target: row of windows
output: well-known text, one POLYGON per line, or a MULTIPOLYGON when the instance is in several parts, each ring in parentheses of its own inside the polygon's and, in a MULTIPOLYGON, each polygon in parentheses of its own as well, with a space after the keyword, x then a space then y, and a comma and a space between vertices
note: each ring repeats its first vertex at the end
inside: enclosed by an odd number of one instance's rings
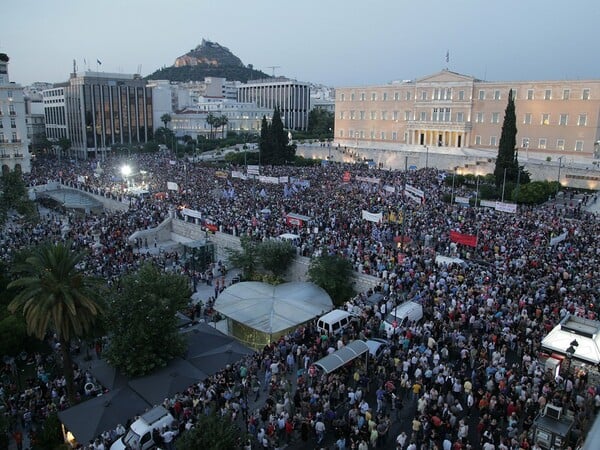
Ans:
MULTIPOLYGON (((451 88, 435 88, 432 90, 421 90, 419 97, 421 101, 434 100, 453 100, 453 92, 451 88)), ((489 99, 498 100, 502 100, 501 90, 498 89, 490 91, 481 89, 478 92, 478 100, 484 100, 489 99)), ((393 100, 398 101, 402 98, 407 101, 412 100, 412 91, 403 91, 402 96, 400 92, 394 92, 393 100)), ((357 95, 354 93, 350 93, 349 100, 354 101, 358 99, 361 101, 366 101, 367 95, 363 91, 357 95)), ((553 100, 553 89, 545 89, 540 98, 547 100, 553 100)), ((585 88, 581 90, 580 100, 590 100, 590 88, 585 88)), ((527 89, 525 98, 528 100, 536 100, 536 91, 533 89, 527 89)), ((571 89, 563 89, 561 99, 566 100, 572 99, 572 94, 571 89)), ((457 100, 461 101, 465 101, 465 90, 459 90, 457 100)), ((384 91, 381 95, 381 101, 387 101, 393 99, 384 91)), ((370 95, 370 101, 378 101, 378 95, 373 91, 370 95)), ((346 93, 340 93, 340 101, 346 101, 346 93)), ((513 88, 513 98, 517 99, 517 91, 513 88)))
MULTIPOLYGON (((569 123, 569 115, 565 113, 561 113, 558 117, 558 126, 567 126, 569 123)), ((577 126, 587 126, 587 114, 584 113, 577 116, 577 126)), ((542 113, 540 123, 542 125, 550 125, 551 119, 551 115, 548 113, 542 113)), ((523 123, 527 125, 532 124, 532 113, 525 113, 523 117, 523 123)))
MULTIPOLYGON (((16 128, 16 119, 12 117, 10 119, 10 127, 12 128, 16 128)), ((4 126, 2 121, 0 119, 0 128, 3 128, 4 126)))
POLYGON ((0 132, 0 143, 10 143, 8 142, 16 143, 20 142, 20 138, 19 140, 18 135, 16 132, 12 132, 11 135, 11 140, 9 141, 5 136, 3 132, 0 132))

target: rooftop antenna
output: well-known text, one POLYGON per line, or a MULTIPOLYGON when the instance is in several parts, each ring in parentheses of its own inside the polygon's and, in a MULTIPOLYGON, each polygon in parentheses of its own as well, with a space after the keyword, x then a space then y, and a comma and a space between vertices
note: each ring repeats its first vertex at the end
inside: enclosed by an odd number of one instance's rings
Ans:
POLYGON ((281 66, 267 66, 267 68, 271 68, 272 70, 272 77, 276 76, 275 75, 275 69, 281 68, 281 66))

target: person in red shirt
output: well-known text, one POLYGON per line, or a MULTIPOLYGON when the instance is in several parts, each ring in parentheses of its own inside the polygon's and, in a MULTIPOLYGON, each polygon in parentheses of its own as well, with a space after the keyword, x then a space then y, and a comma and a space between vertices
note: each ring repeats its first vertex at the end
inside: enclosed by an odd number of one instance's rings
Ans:
POLYGON ((23 435, 21 431, 17 430, 12 433, 12 435, 14 440, 17 447, 17 450, 22 450, 23 448, 23 435))

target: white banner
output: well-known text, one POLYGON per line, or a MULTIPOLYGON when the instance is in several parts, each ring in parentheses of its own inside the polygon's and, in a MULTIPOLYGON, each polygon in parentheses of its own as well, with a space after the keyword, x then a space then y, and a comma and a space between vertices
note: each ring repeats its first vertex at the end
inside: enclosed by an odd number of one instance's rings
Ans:
POLYGON ((506 212, 511 213, 516 213, 517 211, 517 205, 508 203, 496 202, 496 206, 495 207, 496 211, 506 212))
POLYGON ((485 207, 490 207, 495 209, 496 207, 496 201, 482 200, 480 202, 480 206, 485 207))
POLYGON ((176 165, 177 161, 176 163, 176 160, 169 160, 169 164, 172 165, 176 165))
POLYGON ((201 212, 194 210, 189 209, 187 208, 183 208, 182 210, 182 214, 188 216, 198 218, 202 218, 202 216, 201 212))
POLYGON ((279 183, 288 183, 289 181, 289 177, 287 176, 280 176, 279 179, 279 183))
POLYGON ((418 189, 411 185, 407 184, 405 186, 405 190, 412 193, 413 194, 418 197, 423 198, 424 198, 424 193, 422 190, 418 189))
POLYGON ((561 234, 560 235, 550 239, 550 246, 553 246, 565 240, 568 235, 568 232, 565 232, 561 234))
POLYGON ((395 192, 395 188, 394 186, 386 185, 382 188, 385 190, 385 191, 393 193, 395 192))
POLYGON ((464 204, 468 205, 469 203, 469 199, 468 197, 456 196, 454 198, 455 203, 464 204))
POLYGON ((260 167, 257 165, 248 165, 247 168, 247 174, 250 175, 259 175, 260 173, 260 167))
POLYGON ((259 176, 259 181, 265 183, 274 184, 278 184, 279 182, 279 178, 277 177, 263 176, 259 176))
POLYGON ((85 183, 86 179, 85 176, 81 176, 81 175, 77 177, 77 181, 83 183, 85 183))
POLYGON ((362 210, 362 218, 365 220, 373 222, 379 223, 382 221, 383 215, 380 211, 380 213, 372 213, 368 211, 364 210, 362 210))
POLYGON ((380 182, 380 178, 379 178, 356 176, 355 179, 356 181, 372 183, 377 184, 381 183, 380 182))
POLYGON ((408 191, 404 191, 404 195, 412 200, 416 203, 420 205, 422 202, 422 198, 419 197, 408 191))
POLYGON ((167 189, 170 190, 174 191, 178 191, 178 184, 176 182, 172 182, 168 181, 167 184, 167 189))
POLYGON ((238 178, 244 180, 248 179, 247 178, 247 177, 243 172, 239 171, 232 171, 231 173, 231 177, 234 178, 238 178))

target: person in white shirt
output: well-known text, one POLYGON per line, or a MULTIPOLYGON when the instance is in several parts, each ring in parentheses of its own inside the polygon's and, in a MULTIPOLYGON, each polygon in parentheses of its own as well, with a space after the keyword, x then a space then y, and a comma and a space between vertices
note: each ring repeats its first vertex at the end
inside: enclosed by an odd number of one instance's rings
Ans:
POLYGON ((403 431, 397 436, 396 441, 397 444, 400 450, 404 449, 404 447, 406 444, 407 436, 405 432, 403 431))

